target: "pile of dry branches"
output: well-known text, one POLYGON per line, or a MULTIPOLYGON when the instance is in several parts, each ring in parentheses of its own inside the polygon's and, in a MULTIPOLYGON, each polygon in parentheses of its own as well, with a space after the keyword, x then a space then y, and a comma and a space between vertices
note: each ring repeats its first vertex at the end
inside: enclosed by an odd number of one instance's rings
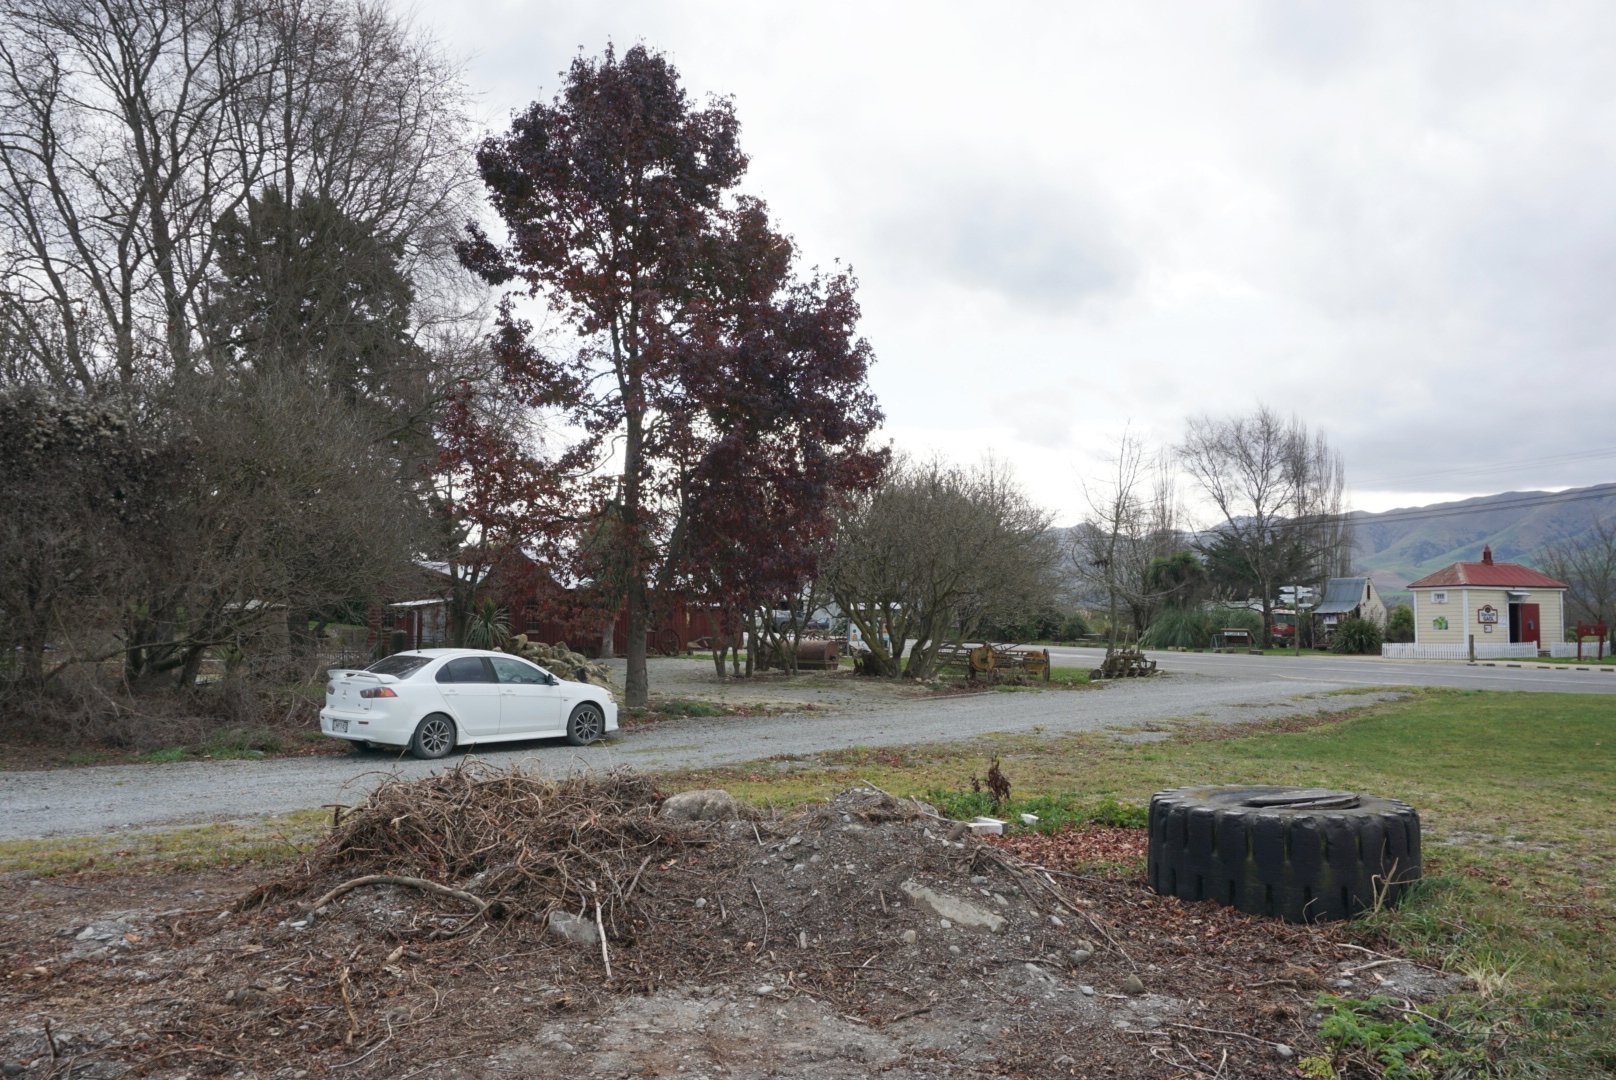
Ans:
POLYGON ((472 762, 420 780, 385 779, 359 807, 339 812, 331 833, 296 873, 247 897, 242 907, 321 893, 305 906, 317 913, 354 888, 372 885, 404 886, 455 899, 474 909, 463 927, 478 919, 547 914, 556 908, 591 914, 610 937, 628 924, 629 905, 647 865, 701 839, 696 828, 657 817, 660 796, 649 779, 623 769, 551 780, 516 770, 498 770, 472 762))

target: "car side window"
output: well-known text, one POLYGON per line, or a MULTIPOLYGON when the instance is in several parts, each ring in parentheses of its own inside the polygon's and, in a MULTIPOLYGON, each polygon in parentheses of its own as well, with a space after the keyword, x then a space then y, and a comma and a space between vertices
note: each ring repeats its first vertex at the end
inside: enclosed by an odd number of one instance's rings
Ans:
POLYGON ((440 683, 486 683, 495 681, 485 659, 481 657, 461 657, 449 661, 437 672, 436 681, 440 683))
POLYGON ((538 668, 520 660, 496 657, 490 659, 498 682, 506 684, 545 685, 547 681, 543 672, 538 668))

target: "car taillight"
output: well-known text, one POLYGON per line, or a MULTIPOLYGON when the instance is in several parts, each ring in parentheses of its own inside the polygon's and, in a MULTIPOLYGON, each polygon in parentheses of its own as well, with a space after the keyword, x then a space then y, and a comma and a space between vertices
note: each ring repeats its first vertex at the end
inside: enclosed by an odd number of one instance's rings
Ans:
POLYGON ((391 688, 385 687, 361 690, 359 696, 366 699, 383 698, 396 698, 398 695, 391 688))
POLYGON ((332 696, 334 693, 334 684, 328 682, 325 689, 326 696, 332 696))

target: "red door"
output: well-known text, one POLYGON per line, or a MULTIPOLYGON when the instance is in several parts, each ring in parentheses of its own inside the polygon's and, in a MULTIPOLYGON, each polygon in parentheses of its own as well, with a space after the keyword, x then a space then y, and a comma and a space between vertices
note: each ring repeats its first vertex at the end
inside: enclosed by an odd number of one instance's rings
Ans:
POLYGON ((1521 603, 1519 607, 1520 642, 1533 642, 1541 648, 1540 608, 1538 604, 1521 603))

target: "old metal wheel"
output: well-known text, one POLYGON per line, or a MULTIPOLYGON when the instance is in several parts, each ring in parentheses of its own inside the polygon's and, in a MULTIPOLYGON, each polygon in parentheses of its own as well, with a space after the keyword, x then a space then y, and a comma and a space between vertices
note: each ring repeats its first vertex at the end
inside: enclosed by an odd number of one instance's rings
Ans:
POLYGON ((584 746, 596 741, 604 732, 604 714, 598 705, 593 702, 583 702, 573 709, 568 721, 566 739, 572 746, 584 746))
POLYGON ((445 756, 454 748, 456 737, 454 721, 442 714, 432 714, 422 720, 415 731, 410 743, 410 750, 413 756, 427 760, 439 759, 445 756))

